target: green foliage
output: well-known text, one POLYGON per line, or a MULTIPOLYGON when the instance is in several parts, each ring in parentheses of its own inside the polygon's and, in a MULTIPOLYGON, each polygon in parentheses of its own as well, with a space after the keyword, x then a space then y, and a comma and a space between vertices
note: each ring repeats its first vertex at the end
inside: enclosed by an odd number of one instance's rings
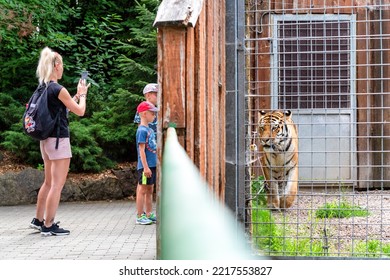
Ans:
MULTIPOLYGON (((2 133, 4 140, 1 146, 10 151, 22 162, 28 164, 35 165, 39 162, 43 162, 39 148, 39 142, 35 141, 31 138, 22 132, 15 129, 13 130, 9 130, 2 133)), ((22 127, 21 121, 19 127, 22 127)))
MULTIPOLYGON (((286 226, 282 223, 276 221, 271 211, 267 208, 265 184, 264 177, 260 176, 255 180, 251 180, 252 204, 253 209, 252 212, 253 236, 258 247, 264 253, 274 256, 280 255, 287 256, 321 256, 324 254, 323 245, 321 240, 312 240, 308 237, 290 238, 292 230, 293 231, 297 229, 286 226)), ((301 236, 310 236, 309 234, 305 234, 306 229, 302 229, 301 236)))
MULTIPOLYGON (((281 213, 275 214, 267 208, 265 187, 263 175, 259 177, 251 181, 252 217, 252 237, 254 242, 261 252, 266 255, 275 256, 338 256, 337 249, 339 245, 337 241, 334 242, 325 235, 314 236, 313 233, 332 232, 321 229, 323 226, 322 218, 342 218, 368 216, 370 212, 357 206, 352 206, 345 200, 339 200, 326 204, 315 211, 309 211, 310 228, 306 223, 299 224, 288 222, 288 211, 285 216, 281 213)), ((376 258, 385 256, 390 257, 390 244, 384 244, 379 240, 370 240, 368 241, 357 241, 350 245, 345 249, 350 251, 350 257, 376 258)))
POLYGON ((316 210, 316 217, 319 218, 339 218, 360 217, 364 217, 369 215, 369 211, 358 206, 354 206, 350 205, 347 201, 333 201, 335 202, 328 203, 316 210))
POLYGON ((65 27, 65 23, 72 11, 63 1, 56 0, 50 1, 26 0, 28 1, 2 1, 0 4, 0 59, 2 67, 0 69, 0 92, 4 92, 12 96, 19 101, 25 100, 26 96, 23 91, 29 92, 36 87, 35 76, 35 70, 40 50, 44 45, 67 45, 69 40, 65 34, 61 32, 65 27))
MULTIPOLYGON (((318 238, 313 237, 313 233, 323 231, 318 228, 324 226, 320 219, 325 216, 329 217, 338 218, 357 216, 357 212, 366 217, 369 213, 365 210, 350 206, 347 202, 337 203, 329 203, 330 207, 325 207, 319 212, 314 210, 309 212, 309 221, 315 216, 317 220, 310 222, 311 227, 308 227, 306 222, 301 225, 297 225, 288 221, 288 215, 280 216, 276 221, 276 216, 270 210, 266 209, 264 202, 260 200, 260 205, 257 200, 253 200, 252 215, 252 234, 254 242, 262 253, 273 256, 339 256, 338 248, 339 242, 324 237, 318 238)), ((390 257, 390 244, 385 244, 381 240, 371 239, 373 240, 355 241, 346 247, 351 257, 368 258, 390 257)), ((258 185, 260 180, 251 185, 258 185)))
MULTIPOLYGON (((130 147, 129 143, 133 143, 135 140, 135 134, 137 129, 137 125, 133 123, 135 113, 137 104, 144 98, 123 89, 118 89, 107 103, 109 104, 105 109, 95 113, 92 119, 93 123, 89 124, 92 134, 101 147, 104 148, 105 152, 110 158, 123 159, 128 158, 129 149, 135 148, 135 144, 130 147), (116 149, 111 149, 112 145, 116 147, 116 149)), ((129 159, 136 160, 136 151, 132 150, 134 156, 129 159)))
POLYGON ((264 253, 274 256, 282 255, 283 256, 320 256, 324 255, 323 245, 321 240, 313 240, 307 236, 311 235, 306 233, 304 228, 299 234, 303 237, 291 238, 291 231, 296 230, 296 228, 292 228, 287 227, 281 223, 276 223, 274 218, 270 210, 263 209, 261 208, 255 208, 252 212, 253 230, 253 234, 256 244, 260 250, 264 253))
POLYGON ((117 69, 121 74, 122 78, 117 80, 117 86, 127 89, 133 92, 139 92, 138 89, 142 88, 146 83, 142 81, 155 82, 157 77, 156 73, 157 55, 157 30, 152 26, 157 10, 160 1, 156 0, 139 0, 131 10, 131 14, 135 15, 134 20, 125 22, 124 25, 125 29, 130 31, 131 36, 131 40, 124 38, 119 39, 116 49, 122 54, 118 56, 117 63, 117 69))
POLYGON ((258 206, 265 208, 267 203, 266 194, 265 183, 264 176, 260 176, 256 179, 251 181, 251 194, 253 202, 258 206))
POLYGON ((375 240, 360 241, 355 243, 354 246, 352 256, 354 257, 377 258, 385 256, 390 257, 390 244, 383 244, 378 240, 373 239, 375 240))
MULTIPOLYGON (((20 121, 25 108, 24 106, 14 100, 11 96, 4 93, 0 93, 0 131, 6 131, 10 129, 12 125, 20 121)), ((0 140, 1 138, 2 140, 2 136, 0 132, 0 140)))
POLYGON ((385 244, 387 245, 382 246, 382 250, 383 254, 384 254, 388 257, 390 257, 390 244, 385 244))
POLYGON ((81 123, 77 122, 72 122, 70 125, 72 144, 72 159, 70 169, 72 171, 76 171, 83 170, 89 172, 98 172, 103 169, 113 167, 113 163, 108 158, 103 155, 103 149, 98 146, 89 128, 81 123))
POLYGON ((26 104, 37 85, 35 72, 40 52, 44 46, 48 46, 62 55, 64 63, 64 75, 60 82, 72 94, 76 93, 77 84, 81 71, 85 69, 89 71, 92 85, 88 93, 87 112, 82 119, 70 113, 72 151, 73 155, 71 170, 80 172, 85 171, 93 172, 110 167, 117 161, 136 160, 135 137, 136 127, 133 123, 136 105, 143 99, 142 89, 148 82, 156 82, 157 44, 156 36, 157 30, 152 26, 160 0, 119 1, 95 0, 63 1, 59 0, 43 1, 34 0, 18 1, 5 0, 0 2, 0 98, 0 146, 11 151, 22 161, 36 166, 42 162, 37 143, 22 133, 21 126, 21 118, 26 104))
POLYGON ((38 170, 43 171, 44 169, 44 164, 38 164, 37 169, 38 170))

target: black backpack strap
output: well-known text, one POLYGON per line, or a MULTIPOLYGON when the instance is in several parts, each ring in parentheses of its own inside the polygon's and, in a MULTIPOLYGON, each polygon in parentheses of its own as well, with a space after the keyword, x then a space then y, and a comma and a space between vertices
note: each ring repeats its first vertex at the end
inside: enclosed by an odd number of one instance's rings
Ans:
POLYGON ((56 127, 57 125, 56 134, 56 144, 55 149, 58 149, 59 144, 60 132, 60 124, 62 109, 61 107, 58 113, 57 112, 56 121, 56 127))

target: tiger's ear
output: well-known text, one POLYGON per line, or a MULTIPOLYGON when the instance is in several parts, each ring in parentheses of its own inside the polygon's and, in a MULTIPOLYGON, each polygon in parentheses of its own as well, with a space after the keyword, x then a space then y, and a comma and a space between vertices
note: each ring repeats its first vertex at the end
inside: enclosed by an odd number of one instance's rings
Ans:
POLYGON ((285 116, 290 117, 292 114, 293 113, 289 110, 285 110, 284 113, 285 116))
POLYGON ((263 110, 261 110, 258 114, 258 121, 260 121, 260 119, 267 113, 263 110))

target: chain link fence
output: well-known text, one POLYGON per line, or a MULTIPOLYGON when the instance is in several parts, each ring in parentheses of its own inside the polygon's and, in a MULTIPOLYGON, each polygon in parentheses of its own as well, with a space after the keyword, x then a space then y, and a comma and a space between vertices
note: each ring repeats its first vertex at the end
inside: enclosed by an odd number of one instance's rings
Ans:
POLYGON ((278 257, 390 258, 390 46, 390 1, 351 1, 345 0, 331 1, 295 0, 263 1, 247 0, 245 7, 246 22, 245 57, 246 109, 245 113, 246 145, 246 228, 251 234, 254 248, 261 254, 278 257), (271 210, 266 202, 267 188, 260 159, 264 156, 258 126, 260 110, 290 110, 298 131, 299 168, 298 193, 292 207, 284 210, 271 210))

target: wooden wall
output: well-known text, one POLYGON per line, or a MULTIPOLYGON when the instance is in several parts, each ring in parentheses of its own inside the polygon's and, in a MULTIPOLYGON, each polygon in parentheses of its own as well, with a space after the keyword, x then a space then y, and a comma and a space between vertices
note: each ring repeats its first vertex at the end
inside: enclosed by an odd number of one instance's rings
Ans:
MULTIPOLYGON (((158 157, 161 163, 165 135, 168 127, 171 123, 175 124, 180 143, 185 149, 188 155, 199 169, 202 176, 208 183, 213 192, 223 201, 225 186, 225 13, 224 1, 204 0, 199 15, 195 24, 191 26, 184 22, 165 22, 158 27, 158 79, 160 90, 158 105, 161 109, 159 115, 159 132, 163 134, 158 136, 159 153, 158 157)), ((159 10, 159 14, 165 12, 159 10)))

